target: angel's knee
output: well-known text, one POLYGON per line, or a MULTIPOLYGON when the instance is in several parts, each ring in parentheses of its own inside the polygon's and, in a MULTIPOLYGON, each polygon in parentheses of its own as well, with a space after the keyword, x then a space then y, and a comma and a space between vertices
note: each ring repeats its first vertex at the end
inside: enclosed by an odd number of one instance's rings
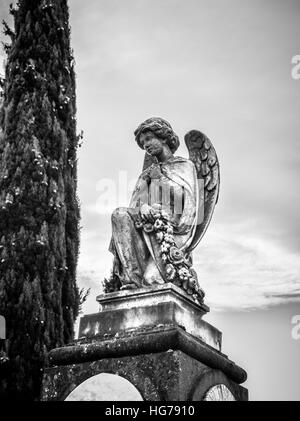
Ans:
POLYGON ((119 207, 114 210, 111 217, 112 223, 115 223, 125 219, 129 219, 128 208, 124 207, 119 207))

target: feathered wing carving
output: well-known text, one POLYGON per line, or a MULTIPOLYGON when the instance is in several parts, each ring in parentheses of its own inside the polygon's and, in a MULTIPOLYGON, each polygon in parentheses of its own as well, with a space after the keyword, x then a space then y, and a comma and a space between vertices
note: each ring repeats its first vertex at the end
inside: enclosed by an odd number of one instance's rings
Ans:
POLYGON ((203 180, 199 185, 203 193, 203 186, 204 188, 204 193, 199 201, 199 211, 203 216, 203 221, 197 225, 193 240, 188 250, 189 253, 198 245, 205 233, 210 223, 214 210, 216 204, 218 200, 220 185, 220 172, 219 163, 216 152, 211 142, 205 134, 197 130, 192 130, 185 135, 185 142, 189 152, 189 158, 194 164, 196 168, 198 180, 203 180), (204 211, 200 208, 204 205, 204 211))

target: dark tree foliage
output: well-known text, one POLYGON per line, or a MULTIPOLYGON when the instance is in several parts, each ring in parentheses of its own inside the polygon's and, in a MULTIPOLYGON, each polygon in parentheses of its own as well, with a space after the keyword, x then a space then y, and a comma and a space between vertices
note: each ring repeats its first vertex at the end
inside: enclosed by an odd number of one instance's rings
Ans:
POLYGON ((0 394, 16 399, 39 399, 42 373, 48 350, 61 346, 72 340, 74 323, 79 311, 81 295, 76 285, 76 271, 79 249, 79 225, 80 215, 78 199, 76 195, 77 183, 77 162, 76 157, 79 138, 76 134, 76 108, 74 60, 70 46, 70 33, 67 0, 20 0, 15 8, 11 7, 10 11, 14 20, 14 31, 4 24, 4 31, 12 41, 4 47, 8 54, 2 91, 2 102, 0 114, 0 314, 5 316, 7 324, 9 368, 5 377, 0 377, 0 394))

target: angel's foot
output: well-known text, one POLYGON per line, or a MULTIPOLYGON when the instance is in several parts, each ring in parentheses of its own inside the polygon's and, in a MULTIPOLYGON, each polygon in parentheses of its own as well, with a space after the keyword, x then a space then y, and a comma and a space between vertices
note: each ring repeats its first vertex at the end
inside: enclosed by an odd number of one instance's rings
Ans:
POLYGON ((122 286, 121 286, 120 290, 132 290, 137 289, 137 285, 133 283, 128 283, 130 284, 126 284, 122 286))

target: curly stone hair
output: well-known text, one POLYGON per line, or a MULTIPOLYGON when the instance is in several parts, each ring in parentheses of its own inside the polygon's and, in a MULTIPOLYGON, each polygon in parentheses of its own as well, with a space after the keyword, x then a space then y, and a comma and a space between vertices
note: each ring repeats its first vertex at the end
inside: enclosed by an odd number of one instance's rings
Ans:
POLYGON ((166 140, 169 147, 173 154, 178 148, 180 143, 178 136, 174 132, 170 124, 165 120, 161 118, 157 117, 153 117, 148 119, 141 124, 140 124, 138 128, 134 131, 135 139, 140 148, 144 149, 140 141, 140 135, 146 131, 150 131, 154 133, 158 138, 166 140))

